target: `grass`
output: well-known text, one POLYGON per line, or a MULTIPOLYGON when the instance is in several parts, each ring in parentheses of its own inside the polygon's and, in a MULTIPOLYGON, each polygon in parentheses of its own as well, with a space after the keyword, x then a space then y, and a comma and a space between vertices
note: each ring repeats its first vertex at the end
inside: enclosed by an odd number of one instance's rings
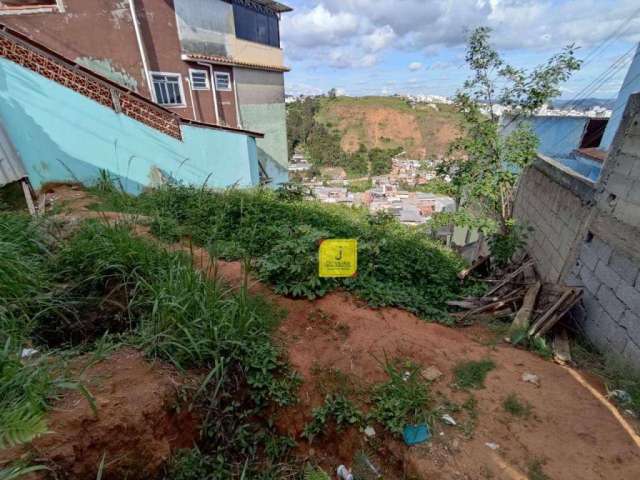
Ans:
POLYGON ((136 211, 153 217, 152 232, 160 238, 172 241, 183 235, 188 236, 197 244, 214 250, 219 257, 230 260, 252 259, 259 277, 281 294, 296 297, 317 298, 337 289, 350 290, 374 306, 398 306, 430 319, 449 321, 445 302, 460 294, 462 289, 455 275, 464 265, 464 261, 450 250, 429 239, 423 231, 408 228, 389 218, 371 215, 364 210, 325 205, 314 201, 296 200, 269 190, 232 190, 214 192, 188 187, 166 186, 131 200, 112 200, 125 194, 101 192, 107 204, 123 205, 127 211, 136 211), (317 244, 326 238, 355 238, 359 240, 358 277, 350 279, 320 279, 317 275, 317 244), (133 200, 135 207, 128 205, 133 200))
POLYGON ((378 386, 374 389, 372 399, 373 403, 372 418, 378 421, 388 430, 397 435, 401 435, 405 426, 410 424, 415 425, 426 422, 429 414, 428 410, 430 399, 427 386, 420 374, 420 367, 410 362, 395 360, 396 361, 385 361, 384 368, 389 378, 387 382, 378 386))
POLYGON ((503 407, 505 411, 516 417, 524 418, 528 418, 531 414, 532 406, 526 402, 520 400, 515 393, 511 393, 503 402, 503 407))
MULTIPOLYGON (((0 294, 4 300, 0 308, 1 335, 0 357, 0 445, 24 444, 47 430, 45 415, 52 401, 67 388, 79 389, 91 400, 90 394, 67 375, 64 360, 69 354, 91 351, 91 363, 103 360, 124 342, 142 348, 149 356, 171 362, 181 370, 194 369, 205 373, 202 383, 186 393, 189 404, 181 408, 196 408, 202 416, 202 439, 200 446, 204 456, 217 464, 216 478, 236 478, 241 474, 251 477, 266 471, 275 478, 287 467, 286 456, 293 443, 275 434, 269 418, 268 407, 289 405, 297 400, 298 376, 290 368, 279 347, 272 342, 271 335, 282 314, 262 298, 248 293, 246 280, 239 288, 231 288, 216 278, 208 279, 203 272, 195 270, 188 254, 169 252, 155 242, 135 236, 127 223, 111 226, 95 221, 86 222, 68 239, 46 243, 41 228, 29 218, 13 214, 0 214, 0 294), (36 344, 41 354, 27 360, 20 359, 22 347, 36 344), (51 345, 66 349, 47 351, 51 345)), ((212 265, 205 266, 205 271, 214 272, 212 265)))
POLYGON ((530 480, 552 480, 543 470, 544 462, 538 459, 534 459, 529 462, 527 466, 527 478, 530 480))
POLYGON ((461 389, 479 389, 484 388, 484 382, 489 372, 495 369, 495 363, 489 359, 478 361, 467 361, 459 363, 454 369, 455 383, 456 386, 461 389))

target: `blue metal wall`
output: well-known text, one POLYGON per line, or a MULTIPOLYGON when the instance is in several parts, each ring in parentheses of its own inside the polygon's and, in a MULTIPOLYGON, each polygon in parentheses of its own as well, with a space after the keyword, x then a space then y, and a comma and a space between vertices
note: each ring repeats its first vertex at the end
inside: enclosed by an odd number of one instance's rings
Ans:
POLYGON ((504 125, 507 125, 502 134, 507 134, 514 130, 521 123, 529 123, 539 139, 539 146, 538 151, 544 155, 554 158, 569 156, 576 149, 580 148, 581 144, 589 118, 585 117, 535 116, 521 120, 512 122, 510 118, 506 117, 502 120, 504 125))
POLYGON ((76 181, 87 183, 93 182, 102 168, 121 178, 125 189, 134 193, 149 185, 151 171, 157 169, 183 183, 213 187, 252 186, 259 184, 259 172, 255 138, 244 134, 188 125, 182 125, 183 141, 180 141, 103 106, 94 101, 7 60, 0 59, 0 117, 35 187, 49 181, 76 181))

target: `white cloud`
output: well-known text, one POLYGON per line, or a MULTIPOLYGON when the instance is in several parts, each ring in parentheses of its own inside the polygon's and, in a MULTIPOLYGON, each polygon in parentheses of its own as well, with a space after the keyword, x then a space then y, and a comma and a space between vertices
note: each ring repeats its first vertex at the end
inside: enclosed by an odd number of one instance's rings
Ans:
POLYGON ((376 29, 371 33, 364 36, 362 42, 364 48, 373 52, 377 52, 387 47, 396 39, 396 35, 392 27, 386 25, 376 29))
POLYGON ((328 54, 328 61, 330 66, 341 69, 348 68, 367 68, 375 65, 378 60, 377 56, 373 54, 358 55, 352 49, 333 49, 328 54))
POLYGON ((350 56, 379 53, 392 47, 429 52, 436 52, 443 47, 457 47, 464 44, 469 31, 480 25, 487 25, 495 29, 493 39, 500 49, 516 49, 557 50, 568 43, 575 43, 589 49, 614 34, 627 41, 640 41, 640 16, 634 16, 638 8, 637 0, 458 0, 405 0, 383 1, 361 0, 322 0, 318 2, 307 0, 310 5, 283 16, 282 35, 289 54, 297 58, 310 53, 304 50, 313 49, 318 58, 328 58, 329 47, 339 47, 350 52, 350 56))
POLYGON ((419 62, 411 62, 408 67, 410 71, 414 72, 422 69, 423 68, 423 64, 419 62))

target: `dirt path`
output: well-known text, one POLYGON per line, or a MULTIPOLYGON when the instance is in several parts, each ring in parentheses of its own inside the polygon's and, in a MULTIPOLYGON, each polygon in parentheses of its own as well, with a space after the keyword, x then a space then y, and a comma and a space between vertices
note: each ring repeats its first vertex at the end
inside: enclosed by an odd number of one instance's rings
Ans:
MULTIPOLYGON (((277 296, 266 286, 254 281, 251 290, 265 295, 288 312, 277 332, 293 366, 304 378, 299 404, 279 419, 277 426, 298 438, 312 411, 323 399, 322 387, 324 374, 340 372, 352 385, 369 385, 386 380, 378 359, 398 357, 411 360, 425 367, 436 366, 444 375, 431 386, 435 404, 447 399, 462 405, 472 394, 452 388, 454 366, 465 360, 492 359, 497 366, 489 375, 484 389, 472 391, 477 403, 477 419, 475 427, 467 430, 436 424, 433 441, 422 446, 409 448, 384 436, 381 442, 369 442, 379 459, 387 465, 386 478, 401 478, 405 474, 427 479, 482 479, 631 480, 640 478, 640 449, 610 410, 566 369, 528 352, 505 345, 489 346, 483 343, 486 334, 480 326, 466 331, 424 322, 408 312, 397 309, 373 309, 345 293, 334 293, 316 301, 294 300, 277 296), (503 410, 503 402, 512 392, 532 406, 532 414, 527 419, 515 418, 503 410), (539 386, 522 381, 523 372, 539 376, 539 386), (487 443, 499 445, 496 449, 488 448, 487 443), (537 475, 528 473, 533 467, 537 475), (547 476, 539 475, 541 469, 547 476)), ((364 434, 354 430, 339 435, 332 432, 329 437, 312 445, 302 444, 301 454, 316 459, 328 468, 351 460, 353 453, 365 444, 364 434)), ((230 284, 238 284, 241 278, 240 264, 220 262, 219 272, 230 284)), ((208 269, 209 260, 205 251, 197 248, 193 250, 195 267, 208 269)), ((178 245, 173 249, 187 249, 178 245)))
MULTIPOLYGON (((497 368, 488 375, 485 389, 474 391, 478 414, 477 425, 471 439, 467 439, 459 428, 438 425, 434 442, 425 446, 409 448, 395 444, 391 446, 392 453, 401 456, 407 471, 426 479, 526 479, 528 470, 536 464, 553 480, 640 479, 640 449, 608 409, 564 368, 530 353, 507 345, 491 347, 483 345, 482 328, 475 328, 470 332, 427 323, 405 311, 391 308, 374 310, 345 293, 335 293, 315 301, 287 299, 274 294, 263 285, 254 281, 252 289, 269 297, 288 312, 278 331, 295 369, 301 373, 305 381, 301 393, 301 405, 289 413, 283 425, 291 434, 299 434, 310 416, 311 409, 321 404, 317 372, 338 369, 356 382, 375 383, 386 380, 378 359, 398 357, 409 359, 425 367, 434 366, 445 374, 433 387, 438 397, 463 403, 470 395, 452 388, 454 367, 462 360, 493 359, 497 368), (503 410, 503 402, 512 392, 532 406, 532 415, 527 419, 515 418, 503 410), (522 380, 523 373, 536 374, 540 380, 540 387, 522 380), (498 450, 491 450, 485 443, 499 444, 498 450)), ((322 460, 323 447, 335 456, 333 462, 350 462, 354 448, 359 448, 359 442, 349 438, 350 445, 341 451, 338 445, 312 446, 312 452, 322 460)), ((240 265, 236 263, 221 263, 220 272, 230 283, 238 283, 241 277, 240 265)), ((207 265, 206 253, 197 248, 194 252, 196 265, 207 265)))

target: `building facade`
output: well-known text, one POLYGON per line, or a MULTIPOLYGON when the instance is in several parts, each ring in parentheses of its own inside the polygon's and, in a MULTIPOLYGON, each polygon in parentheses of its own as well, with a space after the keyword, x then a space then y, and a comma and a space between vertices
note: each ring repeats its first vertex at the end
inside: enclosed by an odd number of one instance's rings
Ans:
POLYGON ((149 99, 184 118, 200 122, 261 132, 266 135, 257 139, 258 158, 263 177, 276 184, 287 180, 287 150, 284 93, 284 58, 280 43, 279 21, 281 16, 291 8, 270 0, 4 0, 0 4, 0 22, 69 59, 149 99))

